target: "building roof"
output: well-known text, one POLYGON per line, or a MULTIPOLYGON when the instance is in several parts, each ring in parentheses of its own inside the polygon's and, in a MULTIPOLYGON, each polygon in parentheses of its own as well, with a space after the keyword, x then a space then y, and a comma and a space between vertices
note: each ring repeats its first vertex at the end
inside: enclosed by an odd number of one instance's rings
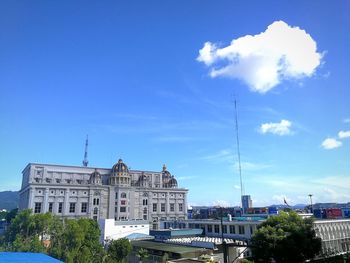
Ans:
POLYGON ((0 252, 0 262, 13 263, 29 263, 27 262, 34 263, 63 263, 63 261, 61 261, 41 253, 37 253, 19 252, 0 252))
POLYGON ((193 247, 176 245, 172 244, 168 244, 160 242, 146 241, 135 241, 131 243, 134 246, 151 250, 154 250, 167 252, 180 254, 193 253, 198 252, 202 252, 206 251, 206 249, 193 247))
POLYGON ((133 233, 125 237, 126 238, 130 240, 130 241, 143 240, 149 239, 147 240, 154 239, 154 237, 146 234, 138 233, 133 233))

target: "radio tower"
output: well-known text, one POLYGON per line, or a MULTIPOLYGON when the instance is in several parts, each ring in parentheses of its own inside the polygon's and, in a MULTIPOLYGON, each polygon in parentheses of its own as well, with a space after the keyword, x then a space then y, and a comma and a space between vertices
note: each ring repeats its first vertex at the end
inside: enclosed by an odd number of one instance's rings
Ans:
POLYGON ((82 163, 84 167, 87 167, 88 165, 88 161, 87 157, 88 153, 87 150, 88 152, 88 136, 87 134, 85 145, 85 149, 84 158, 82 163))
POLYGON ((243 210, 243 202, 242 198, 244 193, 243 187, 241 165, 240 148, 239 139, 238 122, 237 107, 237 103, 235 98, 234 102, 235 114, 235 121, 236 139, 237 147, 238 163, 238 167, 240 180, 241 198, 241 206, 243 210))

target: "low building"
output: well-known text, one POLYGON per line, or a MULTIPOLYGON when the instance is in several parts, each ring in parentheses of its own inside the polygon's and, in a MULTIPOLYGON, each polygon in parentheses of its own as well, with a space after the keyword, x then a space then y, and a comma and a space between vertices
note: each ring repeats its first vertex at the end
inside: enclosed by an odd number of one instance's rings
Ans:
POLYGON ((143 239, 153 239, 153 237, 149 236, 150 226, 148 221, 140 220, 116 221, 113 219, 101 219, 98 221, 101 232, 100 242, 103 243, 110 240, 114 240, 122 238, 126 238, 133 239, 139 237, 143 239))
POLYGON ((231 220, 223 220, 221 228, 221 220, 210 219, 202 220, 197 220, 193 219, 191 220, 161 221, 161 229, 177 228, 184 229, 188 228, 203 229, 203 235, 210 237, 221 237, 223 233, 223 238, 229 238, 237 240, 249 240, 259 224, 266 220, 264 218, 256 217, 232 217, 231 220))
POLYGON ((316 232, 316 235, 322 239, 322 249, 325 254, 330 253, 341 254, 350 252, 350 219, 341 219, 337 220, 314 220, 314 228, 316 232))
POLYGON ((140 262, 136 255, 137 251, 142 248, 147 250, 150 256, 142 262, 167 262, 172 259, 191 258, 197 258, 203 255, 210 254, 214 252, 212 250, 203 248, 177 245, 160 242, 148 241, 133 241, 131 243, 133 247, 133 251, 128 257, 128 262, 140 262))

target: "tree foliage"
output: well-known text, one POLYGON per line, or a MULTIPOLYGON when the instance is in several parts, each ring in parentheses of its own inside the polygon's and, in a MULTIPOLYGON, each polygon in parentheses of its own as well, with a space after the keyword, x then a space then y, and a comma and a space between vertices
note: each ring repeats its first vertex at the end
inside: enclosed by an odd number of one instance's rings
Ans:
POLYGON ((121 238, 121 239, 114 240, 109 243, 108 248, 108 253, 111 259, 119 263, 119 262, 123 262, 127 256, 131 251, 132 247, 129 240, 125 238, 121 238))
POLYGON ((149 256, 148 250, 143 248, 141 248, 137 251, 136 256, 140 259, 140 263, 142 263, 142 260, 148 258, 149 256))
POLYGON ((279 215, 271 217, 259 226, 257 231, 254 234, 251 241, 253 255, 255 262, 270 262, 272 259, 278 262, 294 263, 303 262, 308 259, 314 258, 321 250, 321 239, 316 236, 313 228, 311 219, 302 219, 296 212, 281 212, 279 215))
POLYGON ((46 253, 54 257, 62 260, 68 263, 73 262, 81 263, 85 262, 98 263, 106 254, 102 246, 99 242, 100 232, 97 222, 91 219, 82 218, 77 220, 70 219, 62 220, 50 213, 42 214, 33 214, 30 209, 19 212, 13 220, 2 241, 3 250, 10 251, 33 252, 39 252, 46 253))

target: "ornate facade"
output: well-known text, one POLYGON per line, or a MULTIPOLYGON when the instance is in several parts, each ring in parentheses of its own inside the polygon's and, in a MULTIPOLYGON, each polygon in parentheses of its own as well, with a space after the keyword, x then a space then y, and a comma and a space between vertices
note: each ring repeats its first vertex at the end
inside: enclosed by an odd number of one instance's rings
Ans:
POLYGON ((20 192, 20 209, 31 208, 34 213, 40 213, 51 212, 62 217, 72 218, 89 217, 97 220, 102 218, 119 220, 138 219, 147 220, 152 223, 152 228, 157 228, 159 220, 183 220, 187 218, 187 189, 179 188, 177 181, 170 173, 164 164, 161 172, 130 170, 131 169, 120 159, 111 169, 29 163, 23 171, 22 186, 20 192))

